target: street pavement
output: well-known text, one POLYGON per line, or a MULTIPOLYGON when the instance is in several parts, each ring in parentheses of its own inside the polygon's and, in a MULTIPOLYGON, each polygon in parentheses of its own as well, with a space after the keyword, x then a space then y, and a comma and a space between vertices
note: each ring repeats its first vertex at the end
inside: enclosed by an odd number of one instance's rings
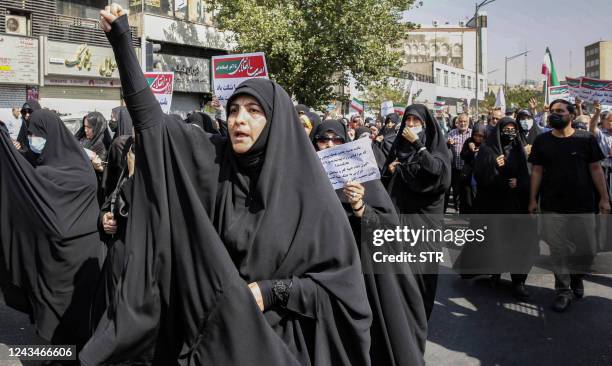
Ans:
MULTIPOLYGON (((469 280, 465 280, 443 268, 440 278, 436 305, 431 318, 426 355, 427 364, 438 366, 511 366, 516 365, 561 366, 570 365, 607 366, 612 365, 612 276, 590 275, 585 282, 585 297, 573 303, 566 313, 558 314, 549 308, 554 296, 554 277, 550 274, 530 275, 527 285, 532 295, 529 303, 523 303, 512 299, 509 275, 504 275, 500 284, 495 289, 486 277, 469 280)), ((0 297, 0 344, 33 344, 39 342, 27 316, 6 306, 0 297)), ((0 361, 0 366, 16 366, 22 363, 11 361, 0 361)), ((41 362, 24 361, 23 365, 41 365, 41 362)))

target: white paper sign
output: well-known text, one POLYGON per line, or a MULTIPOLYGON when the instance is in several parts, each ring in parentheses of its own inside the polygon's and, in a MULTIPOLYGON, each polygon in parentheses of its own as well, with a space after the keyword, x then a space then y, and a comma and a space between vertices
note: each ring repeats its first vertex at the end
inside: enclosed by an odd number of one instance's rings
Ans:
POLYGON ((380 178, 380 173, 372 148, 370 139, 366 138, 362 138, 355 141, 317 152, 319 157, 334 189, 338 189, 343 187, 350 181, 362 183, 380 178))

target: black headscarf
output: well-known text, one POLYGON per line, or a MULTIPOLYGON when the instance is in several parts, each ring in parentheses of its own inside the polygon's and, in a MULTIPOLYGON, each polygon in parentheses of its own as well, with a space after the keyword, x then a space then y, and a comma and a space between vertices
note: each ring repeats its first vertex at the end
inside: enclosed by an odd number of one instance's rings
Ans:
POLYGON ((317 113, 308 111, 307 113, 306 111, 306 115, 309 119, 312 125, 312 129, 310 135, 311 140, 314 136, 315 132, 317 128, 322 122, 321 118, 317 113))
POLYGON ((32 166, 13 147, 7 134, 1 133, 0 149, 0 242, 6 265, 10 271, 12 282, 27 292, 33 308, 33 316, 39 335, 54 342, 69 341, 83 344, 87 336, 88 318, 92 292, 95 287, 103 248, 97 238, 97 219, 99 208, 96 198, 97 182, 93 169, 84 151, 57 115, 47 110, 37 110, 30 116, 29 133, 46 139, 45 147, 32 166))
POLYGON ((432 114, 424 105, 416 104, 407 107, 389 155, 386 160, 383 175, 385 175, 390 163, 397 159, 409 165, 409 168, 405 171, 410 174, 410 177, 404 177, 405 184, 415 193, 420 192, 444 192, 450 183, 450 174, 442 174, 439 176, 433 176, 429 174, 424 174, 420 166, 417 162, 418 158, 418 152, 414 145, 405 140, 401 135, 406 125, 406 120, 409 115, 415 116, 423 122, 423 127, 424 133, 419 134, 419 140, 433 157, 443 163, 445 172, 450 172, 450 152, 447 146, 445 138, 441 128, 432 114))
POLYGON ((114 134, 113 139, 114 139, 120 136, 131 136, 133 132, 133 125, 131 117, 126 107, 124 106, 113 108, 112 112, 116 117, 117 124, 117 128, 114 134))
POLYGON ((189 123, 194 124, 202 128, 206 132, 212 134, 220 134, 219 130, 215 128, 214 123, 212 119, 208 114, 200 112, 195 112, 189 115, 186 122, 189 123))
POLYGON ((267 127, 247 154, 235 154, 228 139, 207 135, 196 126, 175 123, 163 114, 149 87, 125 98, 136 125, 136 167, 131 215, 126 240, 126 264, 117 292, 116 317, 103 318, 94 336, 79 357, 84 364, 154 358, 161 364, 180 362, 196 364, 240 365, 244 364, 289 365, 333 362, 340 365, 368 365, 370 314, 355 242, 347 220, 323 169, 303 130, 290 98, 281 87, 269 80, 253 79, 242 83, 235 91, 228 104, 239 95, 249 95, 258 100, 266 115, 267 127), (293 279, 291 295, 285 308, 259 311, 247 283, 275 279, 293 279), (250 173, 251 165, 257 165, 259 180, 250 173))
POLYGON ((108 128, 107 121, 101 113, 97 112, 91 112, 83 118, 81 127, 75 134, 75 136, 80 142, 83 147, 94 152, 104 161, 106 160, 107 152, 112 140, 108 128), (93 135, 92 139, 87 139, 84 129, 85 120, 87 120, 93 129, 93 135))
POLYGON ((335 133, 338 137, 342 138, 344 142, 349 142, 347 131, 347 127, 339 120, 326 120, 319 125, 315 131, 314 129, 313 141, 316 147, 316 140, 318 136, 323 136, 327 131, 331 131, 335 133))
MULTIPOLYGON (((21 144, 22 152, 29 151, 28 134, 27 134, 29 122, 22 118, 23 122, 17 137, 17 141, 21 144)), ((40 104, 35 100, 31 99, 26 101, 22 106, 22 110, 27 109, 31 109, 32 111, 36 111, 41 109, 40 104)), ((30 160, 32 159, 27 159, 30 160)))

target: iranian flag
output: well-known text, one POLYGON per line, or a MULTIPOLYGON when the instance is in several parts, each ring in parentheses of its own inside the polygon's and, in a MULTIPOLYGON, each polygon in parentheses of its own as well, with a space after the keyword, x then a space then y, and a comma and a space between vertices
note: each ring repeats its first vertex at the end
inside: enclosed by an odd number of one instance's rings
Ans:
POLYGON ((394 113, 398 114, 399 116, 403 116, 406 106, 399 104, 395 103, 397 104, 394 104, 394 113))
POLYGON ((350 109, 355 112, 361 114, 364 112, 365 103, 364 102, 359 100, 356 98, 352 98, 350 105, 350 109))
POLYGON ((547 87, 558 86, 560 85, 555 68, 551 53, 548 47, 547 47, 543 63, 542 68, 541 74, 546 78, 547 87))

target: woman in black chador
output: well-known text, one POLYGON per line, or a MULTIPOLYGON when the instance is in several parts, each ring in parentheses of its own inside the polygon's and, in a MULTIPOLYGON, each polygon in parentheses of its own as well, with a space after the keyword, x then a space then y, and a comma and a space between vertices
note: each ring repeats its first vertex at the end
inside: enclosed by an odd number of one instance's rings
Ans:
MULTIPOLYGON (((386 186, 392 201, 400 216, 400 223, 410 228, 433 228, 441 226, 444 206, 444 195, 450 184, 451 174, 451 156, 444 136, 439 125, 429 110, 423 105, 412 105, 407 107, 397 136, 385 163, 382 179, 386 186)), ((428 319, 433 308, 437 284, 438 264, 429 262, 427 263, 414 263, 411 267, 417 279, 424 301, 426 312, 428 319)), ((416 253, 426 251, 437 251, 442 249, 432 243, 427 243, 432 245, 414 246, 416 253)))
POLYGON ((14 148, 7 133, 0 132, 0 257, 4 257, 3 267, 7 269, 12 283, 23 291, 31 308, 29 313, 39 335, 54 344, 75 344, 80 347, 86 342, 90 335, 89 322, 89 312, 104 253, 104 247, 99 239, 96 225, 99 208, 96 198, 97 181, 93 168, 82 148, 57 115, 47 110, 37 110, 32 113, 28 126, 29 149, 36 157, 33 166, 14 148))
POLYGON ((497 282, 502 272, 512 272, 513 295, 521 301, 530 298, 524 284, 531 267, 535 252, 538 248, 535 222, 528 215, 529 189, 530 179, 525 148, 526 141, 518 123, 509 116, 500 120, 479 150, 474 162, 473 174, 477 183, 477 192, 474 204, 474 213, 482 215, 476 219, 479 225, 488 228, 485 242, 477 246, 465 246, 455 265, 467 277, 478 274, 478 269, 485 270, 480 273, 493 274, 493 279, 497 282))
POLYGON ((176 120, 164 114, 141 72, 131 41, 127 15, 116 17, 104 11, 102 23, 116 56, 126 103, 134 122, 136 167, 126 237, 125 262, 115 295, 114 314, 102 318, 92 338, 80 355, 81 364, 120 363, 217 365, 369 365, 371 316, 356 245, 346 216, 301 125, 290 98, 280 86, 267 79, 251 79, 239 85, 227 103, 229 138, 208 134, 199 127, 176 120))
MULTIPOLYGON (((370 351, 372 365, 391 366, 405 366, 424 365, 424 353, 427 335, 427 321, 423 304, 419 289, 414 277, 408 268, 404 268, 405 274, 396 274, 391 271, 383 274, 364 274, 367 293, 373 315, 373 322, 371 330, 372 345, 370 351)), ((344 188, 335 191, 349 219, 354 236, 361 250, 372 244, 362 243, 362 224, 372 229, 378 229, 383 227, 396 228, 399 224, 399 218, 386 190, 379 179, 363 183, 349 182, 344 188)), ((319 125, 315 133, 315 146, 318 151, 348 142, 345 126, 339 120, 328 120, 319 125)), ((362 252, 361 255, 367 257, 372 254, 362 252)))

